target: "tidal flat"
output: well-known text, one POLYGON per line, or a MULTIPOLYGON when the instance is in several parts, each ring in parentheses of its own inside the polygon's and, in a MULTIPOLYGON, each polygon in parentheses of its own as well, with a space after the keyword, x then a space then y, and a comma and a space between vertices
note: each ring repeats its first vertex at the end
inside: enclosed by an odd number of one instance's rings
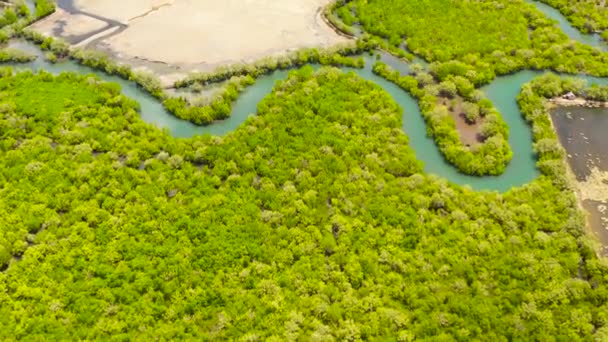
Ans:
POLYGON ((570 167, 576 178, 579 196, 582 205, 588 213, 589 226, 602 243, 603 247, 601 251, 602 255, 608 255, 608 192, 608 142, 608 108, 564 107, 558 107, 552 111, 552 118, 562 145, 565 149, 570 167))

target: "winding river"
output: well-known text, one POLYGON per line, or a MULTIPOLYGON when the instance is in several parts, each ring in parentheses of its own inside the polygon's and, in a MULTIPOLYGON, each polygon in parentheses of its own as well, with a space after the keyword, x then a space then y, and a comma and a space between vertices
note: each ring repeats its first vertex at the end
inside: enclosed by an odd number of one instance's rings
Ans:
POLYGON ((559 27, 570 39, 575 40, 581 43, 598 48, 604 51, 608 51, 608 44, 604 41, 602 39, 600 35, 596 33, 589 34, 585 34, 581 32, 576 28, 572 26, 568 19, 561 14, 559 10, 537 0, 525 0, 525 2, 533 5, 548 17, 557 21, 559 27))
MULTIPOLYGON (((511 188, 529 183, 539 175, 532 146, 532 137, 530 128, 521 115, 515 99, 524 84, 543 73, 536 71, 522 71, 512 75, 499 77, 483 89, 502 115, 510 130, 509 142, 513 152, 513 158, 503 174, 499 176, 479 177, 462 174, 443 158, 433 140, 426 135, 426 126, 415 99, 394 84, 376 75, 371 71, 374 60, 370 57, 366 57, 366 66, 362 69, 341 68, 345 71, 352 72, 382 87, 401 107, 403 111, 402 117, 404 133, 409 137, 410 146, 416 153, 417 158, 424 162, 424 172, 443 177, 453 183, 470 186, 473 190, 491 190, 503 192, 511 188)), ((55 64, 47 63, 36 45, 21 41, 12 41, 11 46, 39 56, 36 60, 30 63, 12 65, 15 70, 45 70, 52 73, 71 72, 86 74, 93 74, 106 81, 118 83, 122 88, 123 94, 138 101, 141 106, 141 117, 146 122, 168 130, 175 138, 185 138, 203 134, 224 135, 236 130, 251 114, 256 112, 257 105, 272 89, 277 80, 281 80, 287 77, 288 71, 277 71, 259 78, 254 85, 245 89, 234 103, 230 118, 215 123, 209 126, 197 126, 173 116, 165 110, 161 103, 132 82, 94 70, 71 61, 55 64)), ((390 55, 381 53, 381 60, 402 73, 408 72, 409 65, 390 55)), ((569 24, 558 11, 535 1, 527 1, 534 4, 547 15, 559 22, 569 24)), ((571 30, 561 29, 573 39, 589 36, 581 33, 569 26, 571 30)), ((607 84, 608 80, 586 76, 580 76, 590 83, 607 84)))

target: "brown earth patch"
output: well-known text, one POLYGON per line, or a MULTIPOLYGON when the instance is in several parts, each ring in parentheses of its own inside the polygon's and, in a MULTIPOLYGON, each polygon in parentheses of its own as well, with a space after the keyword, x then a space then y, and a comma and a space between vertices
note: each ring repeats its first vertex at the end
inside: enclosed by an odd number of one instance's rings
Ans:
POLYGON ((464 101, 462 98, 458 96, 452 99, 442 97, 438 97, 438 103, 447 107, 451 117, 453 118, 456 124, 456 128, 460 136, 461 142, 466 146, 472 146, 481 143, 483 140, 480 134, 481 130, 480 129, 483 122, 483 118, 479 118, 476 123, 471 124, 466 119, 462 105, 464 101))

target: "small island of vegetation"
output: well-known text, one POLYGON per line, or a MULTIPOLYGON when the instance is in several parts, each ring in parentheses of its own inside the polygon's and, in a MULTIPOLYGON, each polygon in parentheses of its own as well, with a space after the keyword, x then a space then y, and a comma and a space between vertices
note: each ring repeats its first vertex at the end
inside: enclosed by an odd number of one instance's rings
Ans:
POLYGON ((585 80, 608 76, 608 54, 568 39, 549 19, 523 1, 338 1, 325 8, 326 20, 357 40, 330 49, 305 48, 284 56, 192 74, 173 84, 179 90, 197 92, 221 81, 220 95, 201 106, 170 94, 157 77, 119 62, 104 53, 75 47, 26 27, 54 10, 53 3, 37 0, 32 8, 18 2, 2 12, 5 37, 0 59, 0 151, 0 340, 158 340, 331 341, 607 340, 608 336, 608 267, 589 231, 567 160, 551 120, 549 102, 566 94, 592 101, 608 101, 608 86, 588 84, 585 80), (239 100, 279 69, 289 70, 235 128, 224 135, 196 134, 230 117, 239 100), (516 83, 518 113, 506 111, 483 86, 512 80, 504 77, 527 76, 516 83), (143 121, 148 114, 189 124, 193 134, 183 136, 143 121), (510 114, 525 120, 530 154, 522 160, 512 138, 525 136, 510 124, 510 114), (38 43, 49 61, 7 46, 23 38, 38 43), (428 172, 427 163, 454 173, 446 179, 428 172), (507 191, 488 191, 483 182, 506 183, 507 191), (146 113, 150 101, 170 112, 146 113), (413 126, 427 129, 420 135, 404 133, 413 126), (105 81, 112 75, 129 88, 105 81), (529 169, 524 178, 509 178, 529 169), (427 156, 436 153, 439 163, 427 156))

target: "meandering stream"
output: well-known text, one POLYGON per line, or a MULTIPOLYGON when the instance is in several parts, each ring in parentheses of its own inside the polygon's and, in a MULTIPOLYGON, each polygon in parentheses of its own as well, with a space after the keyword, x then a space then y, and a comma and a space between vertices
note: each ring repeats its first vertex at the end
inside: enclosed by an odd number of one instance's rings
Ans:
POLYGON ((581 32, 570 23, 567 18, 563 16, 559 10, 537 0, 525 0, 525 2, 533 5, 548 17, 557 21, 559 27, 570 39, 575 40, 581 43, 598 48, 604 51, 608 51, 608 44, 604 41, 602 39, 600 35, 596 33, 589 34, 585 34, 581 32))
MULTIPOLYGON (((543 72, 533 71, 522 71, 512 75, 497 78, 489 85, 482 88, 502 115, 510 130, 509 142, 513 152, 513 158, 502 175, 483 177, 469 176, 461 173, 444 159, 433 140, 426 135, 426 126, 415 99, 397 86, 373 73, 372 66, 375 60, 371 57, 366 57, 366 66, 362 69, 340 68, 345 71, 352 72, 382 87, 403 109, 403 130, 409 138, 411 148, 415 151, 418 159, 424 162, 424 172, 443 177, 456 184, 467 185, 476 190, 494 190, 502 192, 514 187, 523 185, 535 179, 539 173, 535 165, 536 161, 532 146, 532 138, 530 128, 521 115, 515 99, 523 85, 543 72)), ((27 69, 35 71, 44 70, 52 73, 73 72, 84 74, 94 74, 105 81, 118 83, 122 88, 123 94, 138 101, 141 106, 141 116, 144 121, 169 131, 175 138, 185 138, 203 134, 224 135, 235 130, 251 115, 257 111, 257 105, 272 89, 277 80, 281 80, 287 77, 288 71, 277 71, 259 78, 255 84, 245 89, 234 103, 230 118, 207 126, 197 126, 174 116, 167 112, 159 101, 132 82, 94 70, 71 61, 54 64, 45 61, 38 47, 30 43, 22 41, 13 41, 10 46, 40 56, 35 61, 24 64, 12 64, 13 68, 20 70, 27 69)), ((403 73, 408 71, 409 65, 390 55, 381 53, 381 60, 403 73)), ((535 1, 527 0, 535 5, 548 16, 569 25, 566 19, 556 10, 535 1)), ((600 42, 581 34, 570 26, 571 30, 562 29, 573 39, 600 44, 600 42)), ((607 84, 608 80, 586 76, 580 76, 590 83, 607 84)))

